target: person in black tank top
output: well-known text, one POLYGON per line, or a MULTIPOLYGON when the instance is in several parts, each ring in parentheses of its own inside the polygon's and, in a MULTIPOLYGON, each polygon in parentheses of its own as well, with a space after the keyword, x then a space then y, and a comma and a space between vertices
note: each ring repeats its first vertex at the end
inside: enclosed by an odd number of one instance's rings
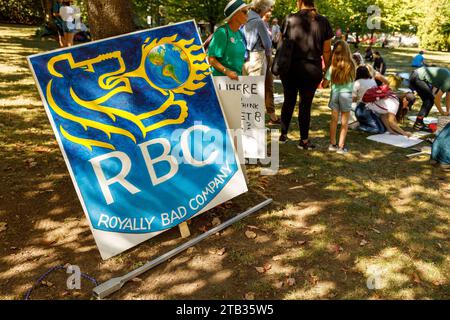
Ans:
POLYGON ((287 22, 287 35, 295 44, 293 49, 291 67, 289 73, 280 76, 283 85, 284 93, 284 101, 281 116, 281 130, 280 143, 287 142, 287 135, 295 106, 298 93, 300 96, 300 101, 298 117, 301 138, 298 147, 301 149, 310 149, 315 147, 309 140, 309 135, 311 111, 312 102, 317 88, 322 80, 324 72, 329 67, 331 60, 331 40, 334 34, 331 26, 327 18, 317 13, 314 4, 314 0, 298 0, 297 5, 299 10, 296 14, 289 15, 283 25, 282 31, 287 22), (322 70, 322 55, 325 63, 325 70, 322 70))

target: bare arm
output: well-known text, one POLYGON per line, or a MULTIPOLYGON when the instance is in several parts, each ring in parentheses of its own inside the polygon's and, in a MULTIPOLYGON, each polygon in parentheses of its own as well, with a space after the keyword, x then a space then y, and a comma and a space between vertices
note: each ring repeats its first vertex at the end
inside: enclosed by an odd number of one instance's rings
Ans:
POLYGON ((391 128, 390 123, 388 120, 388 114, 384 114, 380 115, 380 118, 385 126, 388 132, 392 134, 396 134, 396 132, 391 128))
POLYGON ((390 113, 386 114, 387 120, 392 131, 394 131, 394 132, 407 137, 411 137, 411 133, 405 131, 400 128, 396 119, 396 117, 394 114, 390 113))
POLYGON ((238 80, 238 74, 235 72, 226 68, 218 61, 216 57, 209 56, 208 59, 209 64, 215 69, 227 76, 231 79, 234 80, 238 80))
POLYGON ((435 104, 439 111, 441 115, 447 116, 449 115, 449 111, 448 96, 449 96, 447 93, 446 102, 446 107, 447 111, 445 113, 442 107, 442 103, 441 101, 442 99, 443 93, 440 89, 436 94, 435 99, 435 104))
POLYGON ((374 78, 377 80, 381 81, 384 85, 388 85, 389 87, 389 82, 382 74, 377 71, 376 70, 374 78))
POLYGON ((447 92, 446 95, 446 109, 447 113, 450 113, 450 92, 447 92))

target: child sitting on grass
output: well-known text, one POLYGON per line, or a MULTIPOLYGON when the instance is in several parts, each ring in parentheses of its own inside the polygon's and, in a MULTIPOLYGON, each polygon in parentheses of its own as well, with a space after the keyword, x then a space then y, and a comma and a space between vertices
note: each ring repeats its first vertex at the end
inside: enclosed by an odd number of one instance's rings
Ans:
POLYGON ((348 122, 352 104, 352 96, 353 86, 356 74, 356 66, 352 58, 351 50, 346 42, 341 40, 335 43, 332 55, 332 61, 331 66, 326 73, 323 85, 327 87, 330 81, 332 85, 329 106, 332 110, 332 116, 330 126, 330 140, 329 151, 335 151, 340 154, 344 154, 348 153, 348 149, 345 144, 348 128, 348 122), (339 114, 341 114, 341 129, 339 138, 339 142, 337 145, 336 137, 339 114))

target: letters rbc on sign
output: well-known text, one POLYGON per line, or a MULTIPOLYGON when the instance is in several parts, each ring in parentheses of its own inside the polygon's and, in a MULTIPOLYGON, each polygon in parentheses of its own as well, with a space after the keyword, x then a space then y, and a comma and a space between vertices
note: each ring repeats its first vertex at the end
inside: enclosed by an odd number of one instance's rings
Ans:
POLYGON ((102 257, 106 259, 123 251, 246 191, 246 184, 234 150, 212 80, 195 22, 189 21, 160 28, 147 30, 29 57, 28 59, 46 110, 102 257))

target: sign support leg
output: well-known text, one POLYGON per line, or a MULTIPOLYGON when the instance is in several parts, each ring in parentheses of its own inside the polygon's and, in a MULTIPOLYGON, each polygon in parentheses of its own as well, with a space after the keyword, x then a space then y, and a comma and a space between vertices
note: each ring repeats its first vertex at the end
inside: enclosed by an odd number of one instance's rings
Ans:
POLYGON ((259 204, 215 227, 195 238, 170 251, 155 259, 148 262, 140 268, 136 269, 121 277, 113 278, 101 284, 93 289, 93 293, 96 298, 100 299, 104 298, 121 289, 126 282, 137 277, 147 271, 153 268, 201 241, 206 238, 224 229, 238 221, 261 209, 271 203, 273 199, 268 199, 259 204))
POLYGON ((178 225, 181 235, 182 238, 187 238, 191 235, 187 222, 184 222, 178 225))

